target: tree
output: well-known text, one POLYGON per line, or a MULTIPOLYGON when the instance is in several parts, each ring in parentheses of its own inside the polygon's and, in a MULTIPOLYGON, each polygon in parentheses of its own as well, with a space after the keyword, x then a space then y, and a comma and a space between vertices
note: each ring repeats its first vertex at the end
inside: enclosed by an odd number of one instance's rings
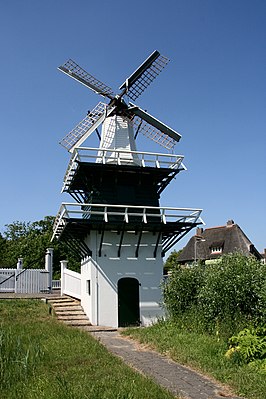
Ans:
POLYGON ((180 254, 183 251, 181 250, 178 251, 174 250, 169 256, 164 264, 164 274, 168 274, 169 272, 173 270, 177 267, 178 267, 178 263, 177 259, 180 254))
POLYGON ((4 237, 8 240, 13 241, 18 240, 23 237, 24 237, 28 234, 30 223, 15 221, 13 223, 5 225, 6 229, 4 233, 4 237))
POLYGON ((66 244, 58 241, 55 241, 51 243, 52 231, 54 220, 54 216, 46 216, 43 220, 32 222, 22 222, 16 221, 5 226, 5 230, 2 237, 0 235, 0 265, 7 267, 15 267, 19 257, 23 257, 23 263, 25 268, 44 268, 46 248, 50 247, 54 248, 54 275, 58 276, 60 269, 60 260, 65 259, 69 260, 69 267, 75 270, 79 270, 80 265, 80 261, 69 249, 66 244))

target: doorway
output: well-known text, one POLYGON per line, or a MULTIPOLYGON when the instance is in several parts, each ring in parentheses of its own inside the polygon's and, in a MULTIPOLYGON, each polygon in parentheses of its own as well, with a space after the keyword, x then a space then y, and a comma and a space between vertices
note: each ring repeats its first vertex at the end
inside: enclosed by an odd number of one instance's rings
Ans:
POLYGON ((139 282, 136 278, 127 277, 121 278, 118 282, 118 327, 136 326, 140 326, 140 320, 139 297, 139 282))

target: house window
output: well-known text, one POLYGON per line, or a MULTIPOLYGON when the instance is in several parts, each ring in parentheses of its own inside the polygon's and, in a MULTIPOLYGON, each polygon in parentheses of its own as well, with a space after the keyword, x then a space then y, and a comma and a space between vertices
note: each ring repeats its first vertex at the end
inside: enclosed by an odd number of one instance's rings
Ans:
POLYGON ((211 247, 211 254, 217 254, 222 253, 222 247, 220 246, 213 246, 215 247, 211 247))

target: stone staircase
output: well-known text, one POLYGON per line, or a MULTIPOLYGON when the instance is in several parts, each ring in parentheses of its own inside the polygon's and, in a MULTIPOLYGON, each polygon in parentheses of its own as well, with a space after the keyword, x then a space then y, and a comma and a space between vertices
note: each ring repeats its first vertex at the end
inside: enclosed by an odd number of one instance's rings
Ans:
POLYGON ((91 326, 91 324, 81 305, 79 300, 72 298, 68 296, 64 295, 65 296, 59 296, 47 299, 47 301, 51 306, 58 320, 63 322, 68 325, 75 327, 86 327, 91 326))

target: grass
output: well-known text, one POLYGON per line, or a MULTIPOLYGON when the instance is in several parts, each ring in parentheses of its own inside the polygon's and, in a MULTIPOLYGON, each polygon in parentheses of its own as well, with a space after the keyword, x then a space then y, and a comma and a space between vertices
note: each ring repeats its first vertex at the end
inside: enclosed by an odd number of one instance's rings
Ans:
POLYGON ((64 325, 49 314, 47 305, 39 301, 27 300, 1 300, 0 305, 0 385, 1 399, 91 399, 131 399, 156 398, 169 399, 174 397, 169 393, 160 387, 151 380, 139 374, 126 365, 119 359, 110 354, 101 344, 87 333, 64 325))
POLYGON ((224 355, 228 347, 227 340, 219 335, 210 335, 203 333, 189 331, 180 325, 169 322, 161 322, 153 326, 146 328, 127 329, 123 333, 141 342, 149 345, 160 352, 166 354, 174 360, 182 364, 187 365, 203 373, 213 377, 217 380, 229 386, 235 393, 248 399, 265 399, 266 395, 266 373, 255 369, 248 365, 243 365, 235 363, 227 359, 224 355))

